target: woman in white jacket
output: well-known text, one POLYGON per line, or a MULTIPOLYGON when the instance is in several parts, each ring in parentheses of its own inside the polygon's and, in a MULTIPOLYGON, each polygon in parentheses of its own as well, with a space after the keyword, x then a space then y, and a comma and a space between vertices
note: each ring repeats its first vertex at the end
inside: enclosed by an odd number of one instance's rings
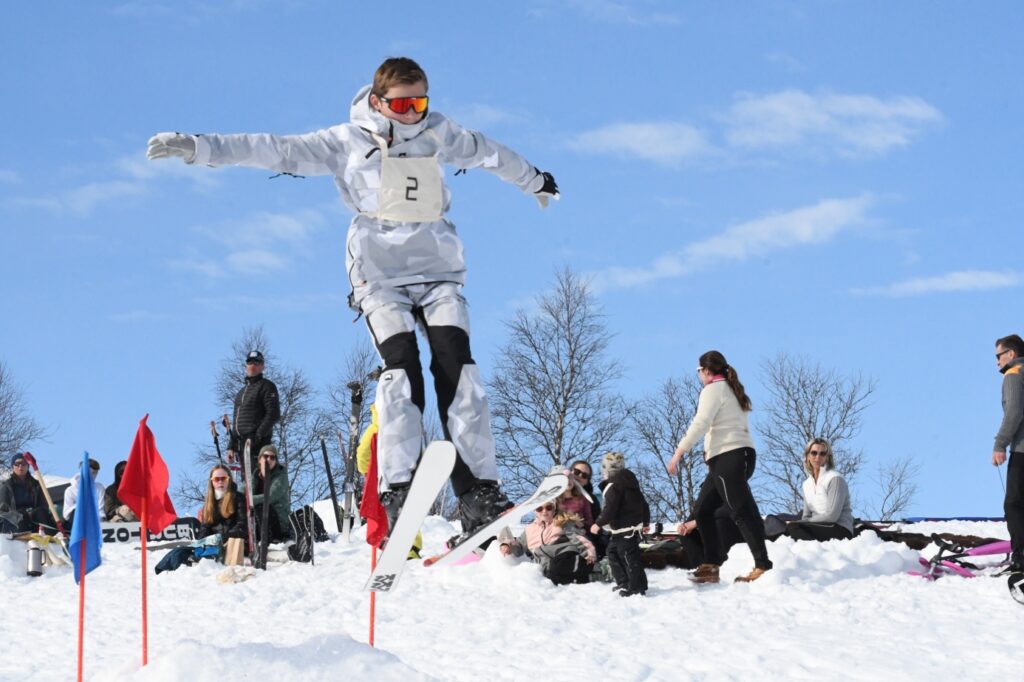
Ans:
POLYGON ((823 438, 815 438, 808 442, 804 454, 804 469, 809 474, 803 485, 804 509, 800 520, 788 522, 785 534, 797 540, 825 541, 835 539, 849 539, 853 537, 854 524, 848 487, 842 476, 835 471, 834 457, 829 442, 823 438))
MULTIPOLYGON (((693 515, 704 545, 705 563, 698 566, 691 579, 698 583, 718 583, 719 569, 726 559, 715 522, 715 510, 724 505, 739 529, 755 560, 755 567, 748 575, 737 578, 737 583, 754 581, 773 567, 766 550, 763 519, 747 482, 755 469, 756 455, 748 424, 748 413, 752 407, 737 374, 719 351, 711 350, 702 355, 699 361, 698 374, 704 386, 700 395, 696 414, 685 435, 680 441, 668 465, 668 471, 674 474, 682 457, 703 437, 708 476, 703 483, 694 506, 693 515)), ((690 531, 681 524, 680 533, 685 534, 690 531)))

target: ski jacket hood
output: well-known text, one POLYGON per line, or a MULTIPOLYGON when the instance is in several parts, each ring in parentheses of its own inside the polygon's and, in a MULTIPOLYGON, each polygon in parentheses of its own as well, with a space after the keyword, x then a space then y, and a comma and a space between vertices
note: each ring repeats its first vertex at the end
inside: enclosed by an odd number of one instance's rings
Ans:
POLYGON ((367 131, 381 136, 386 140, 392 140, 395 145, 412 139, 428 128, 428 122, 433 113, 428 110, 418 123, 406 124, 386 118, 372 107, 369 102, 372 85, 366 85, 358 91, 352 101, 350 109, 350 121, 367 131))

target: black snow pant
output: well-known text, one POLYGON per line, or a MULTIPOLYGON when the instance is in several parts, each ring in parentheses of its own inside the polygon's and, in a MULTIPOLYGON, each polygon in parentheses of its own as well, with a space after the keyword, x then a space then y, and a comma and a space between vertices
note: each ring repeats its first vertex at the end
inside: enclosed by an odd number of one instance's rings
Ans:
POLYGON ((785 534, 795 540, 802 541, 816 541, 821 542, 836 539, 850 539, 854 536, 851 531, 844 527, 834 523, 821 523, 805 521, 797 521, 787 524, 785 534))
POLYGON ((631 533, 612 534, 607 547, 607 556, 614 581, 620 589, 624 588, 633 593, 642 594, 646 592, 648 584, 639 543, 640 539, 640 531, 635 531, 631 533))
POLYGON ((708 475, 701 487, 694 508, 694 517, 703 542, 706 563, 720 565, 725 562, 726 554, 715 519, 715 511, 723 505, 728 508, 730 516, 735 523, 754 558, 756 567, 766 570, 773 568, 765 545, 764 523, 747 481, 752 476, 756 463, 756 454, 753 448, 739 448, 713 457, 708 460, 708 475))
POLYGON ((1014 563, 1024 569, 1024 452, 1011 452, 1008 462, 1004 511, 1009 533, 1014 563))

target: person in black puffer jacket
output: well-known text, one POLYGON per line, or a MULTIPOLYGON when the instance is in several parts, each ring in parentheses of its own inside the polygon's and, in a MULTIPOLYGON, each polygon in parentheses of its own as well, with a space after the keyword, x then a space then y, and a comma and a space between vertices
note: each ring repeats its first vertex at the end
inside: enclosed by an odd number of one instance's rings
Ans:
POLYGON ((620 452, 608 452, 601 462, 601 469, 604 480, 604 507, 591 529, 596 535, 604 525, 608 527, 612 534, 607 547, 607 555, 618 592, 621 596, 644 595, 648 586, 639 544, 643 528, 650 524, 650 510, 634 473, 625 468, 624 455, 620 452))
POLYGON ((236 457, 242 453, 246 440, 251 439, 252 467, 255 472, 257 468, 257 456, 263 446, 271 443, 273 427, 280 417, 280 408, 278 390, 274 383, 263 376, 264 366, 264 356, 260 351, 254 350, 249 352, 246 358, 246 373, 245 384, 235 396, 230 440, 227 455, 229 463, 233 463, 236 457))

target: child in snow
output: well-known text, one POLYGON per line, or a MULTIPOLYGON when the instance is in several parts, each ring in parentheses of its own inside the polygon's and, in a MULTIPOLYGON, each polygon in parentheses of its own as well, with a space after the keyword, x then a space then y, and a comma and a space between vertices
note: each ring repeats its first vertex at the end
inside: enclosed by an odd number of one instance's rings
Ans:
POLYGON ((570 485, 570 487, 562 494, 558 500, 559 509, 563 511, 577 515, 580 520, 577 525, 585 531, 593 524, 593 517, 591 511, 591 504, 581 493, 579 488, 575 485, 570 485))
POLYGON ((602 460, 601 467, 602 476, 606 483, 603 488, 604 498, 604 507, 590 530, 596 535, 604 525, 610 529, 611 535, 607 548, 607 556, 618 593, 622 596, 645 595, 648 585, 639 544, 643 529, 650 523, 650 510, 634 473, 625 467, 624 455, 620 452, 608 452, 602 460))
POLYGON ((445 163, 460 169, 484 168, 536 198, 542 207, 560 195, 552 174, 540 171, 515 152, 428 109, 428 79, 421 67, 409 58, 389 58, 377 69, 372 82, 357 92, 350 109, 351 122, 303 135, 192 135, 160 132, 149 141, 148 158, 178 157, 191 164, 251 166, 294 175, 333 175, 343 202, 356 213, 348 230, 346 266, 351 285, 350 306, 364 316, 385 368, 379 382, 375 402, 380 415, 379 453, 380 459, 379 488, 392 527, 404 502, 421 451, 424 386, 415 331, 419 325, 430 347, 438 410, 444 434, 455 446, 459 455, 451 478, 465 532, 471 532, 511 506, 499 485, 494 443, 483 385, 470 351, 468 307, 461 291, 466 275, 462 244, 453 224, 444 217, 451 200, 442 175, 445 163))

